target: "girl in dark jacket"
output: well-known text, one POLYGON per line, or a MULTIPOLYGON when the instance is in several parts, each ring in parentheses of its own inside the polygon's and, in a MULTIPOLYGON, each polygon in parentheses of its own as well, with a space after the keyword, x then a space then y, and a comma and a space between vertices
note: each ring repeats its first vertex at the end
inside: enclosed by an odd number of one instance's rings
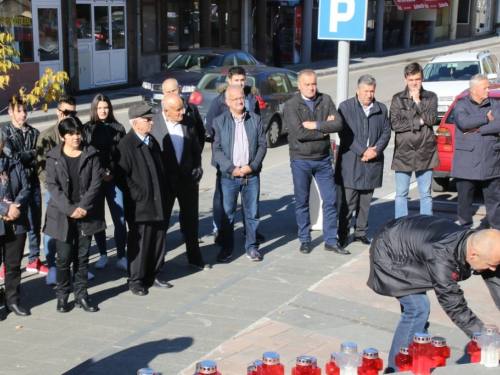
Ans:
POLYGON ((4 134, 0 131, 0 259, 3 258, 5 269, 5 304, 8 311, 12 311, 19 316, 27 316, 31 314, 21 306, 19 302, 19 298, 21 277, 21 266, 26 238, 27 227, 29 227, 27 212, 30 190, 30 183, 23 167, 21 163, 13 159, 9 159, 2 151, 5 144, 4 134))
MULTIPOLYGON (((125 128, 114 118, 113 109, 110 101, 107 95, 97 94, 91 104, 90 121, 84 125, 84 140, 99 151, 99 159, 101 167, 102 182, 102 203, 104 206, 104 198, 106 199, 114 225, 114 237, 117 250, 117 261, 116 266, 121 269, 127 271, 127 263, 125 251, 127 232, 125 222, 123 195, 121 191, 116 185, 113 177, 115 160, 114 159, 115 150, 118 144, 126 133, 125 128)), ((108 262, 105 231, 101 231, 94 235, 101 257, 95 264, 95 268, 100 269, 104 268, 108 262)))
POLYGON ((50 193, 50 199, 47 207, 44 233, 56 240, 57 261, 56 259, 57 307, 57 312, 68 312, 68 299, 70 291, 70 267, 73 262, 75 272, 74 279, 74 291, 76 307, 81 307, 88 312, 94 312, 98 310, 92 305, 87 293, 89 252, 92 235, 105 229, 104 212, 99 196, 102 178, 98 152, 95 148, 82 142, 82 124, 77 118, 66 118, 59 123, 58 128, 61 139, 61 143, 47 153, 46 176, 47 187, 50 193))

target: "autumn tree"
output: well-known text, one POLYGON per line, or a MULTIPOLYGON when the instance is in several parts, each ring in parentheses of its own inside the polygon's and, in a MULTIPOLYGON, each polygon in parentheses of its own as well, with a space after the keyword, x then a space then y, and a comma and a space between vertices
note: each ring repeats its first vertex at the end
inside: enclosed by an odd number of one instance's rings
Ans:
MULTIPOLYGON (((47 103, 57 100, 64 94, 64 84, 68 82, 68 75, 65 71, 53 72, 51 68, 46 68, 45 72, 39 80, 35 82, 34 87, 29 91, 24 87, 19 88, 19 97, 34 110, 41 109, 47 112, 47 103)), ((14 69, 19 69, 19 66, 12 61, 14 58, 19 57, 19 53, 15 48, 15 42, 14 37, 9 31, 3 31, 0 35, 0 88, 3 89, 9 85, 10 79, 9 70, 14 69)))

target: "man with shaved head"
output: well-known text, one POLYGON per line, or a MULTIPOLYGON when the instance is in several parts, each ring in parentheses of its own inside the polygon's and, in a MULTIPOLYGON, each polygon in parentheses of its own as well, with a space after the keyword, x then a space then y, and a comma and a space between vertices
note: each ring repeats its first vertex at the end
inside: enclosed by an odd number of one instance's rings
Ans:
MULTIPOLYGON (((195 104, 189 103, 183 99, 180 95, 183 87, 179 85, 177 80, 173 78, 169 78, 163 81, 162 87, 163 95, 171 94, 175 94, 180 96, 183 102, 184 112, 184 116, 190 117, 194 122, 197 134, 199 145, 202 152, 204 147, 205 141, 205 136, 206 132, 202 117, 199 112, 198 108, 195 104)), ((162 103, 153 106, 153 113, 157 114, 162 112, 162 103)))
POLYGON ((451 221, 428 215, 412 215, 387 222, 373 240, 370 250, 370 273, 367 285, 378 294, 396 297, 401 304, 402 314, 395 332, 389 355, 388 367, 385 373, 397 372, 398 368, 395 364, 395 357, 401 346, 411 343, 416 332, 426 332, 431 307, 426 292, 434 289, 438 301, 449 317, 469 338, 476 332, 480 332, 483 323, 469 308, 458 282, 469 278, 473 274, 482 276, 498 309, 500 310, 500 237, 500 231, 496 229, 477 231, 464 228, 451 221))
POLYGON ((155 124, 151 134, 159 141, 166 173, 169 189, 166 218, 170 219, 175 199, 178 201, 182 217, 187 256, 189 265, 202 270, 210 269, 212 267, 204 261, 200 251, 198 239, 199 182, 203 174, 201 163, 201 153, 194 121, 189 117, 184 115, 184 106, 182 98, 174 93, 167 93, 162 102, 162 112, 156 114, 153 120, 155 124))
POLYGON ((500 229, 500 146, 499 142, 500 124, 500 105, 497 100, 489 100, 489 82, 487 76, 480 74, 471 77, 469 95, 458 100, 455 104, 453 111, 456 128, 454 136, 455 140, 451 176, 456 179, 458 201, 457 212, 460 225, 469 228, 472 224, 472 202, 476 186, 482 190, 484 198, 488 222, 492 228, 500 229))
POLYGON ((246 236, 245 249, 247 257, 252 261, 261 261, 262 257, 258 250, 260 245, 256 235, 260 221, 258 209, 260 189, 260 172, 262 168, 262 163, 267 151, 267 141, 260 116, 246 109, 244 89, 239 85, 230 85, 225 92, 225 101, 230 110, 213 119, 213 128, 214 139, 213 146, 213 162, 216 166, 218 175, 220 175, 220 186, 222 194, 222 218, 219 230, 220 241, 222 248, 217 257, 217 261, 226 262, 231 258, 234 248, 234 218, 239 194, 241 196, 241 202, 246 228, 246 236))

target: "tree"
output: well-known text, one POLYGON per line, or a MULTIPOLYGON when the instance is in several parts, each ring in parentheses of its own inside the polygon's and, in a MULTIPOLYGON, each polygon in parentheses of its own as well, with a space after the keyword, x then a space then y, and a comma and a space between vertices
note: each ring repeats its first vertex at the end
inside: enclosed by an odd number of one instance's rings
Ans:
MULTIPOLYGON (((25 87, 20 87, 19 94, 25 104, 31 106, 32 110, 43 109, 46 113, 47 109, 47 103, 57 100, 64 94, 64 84, 68 82, 69 78, 66 72, 62 71, 55 73, 50 68, 46 68, 45 72, 39 80, 35 82, 34 87, 28 92, 25 87)), ((15 42, 14 37, 9 31, 5 31, 0 34, 0 88, 3 89, 9 85, 10 79, 9 70, 14 69, 19 69, 19 66, 12 61, 12 58, 19 57, 19 52, 14 48, 15 42)))

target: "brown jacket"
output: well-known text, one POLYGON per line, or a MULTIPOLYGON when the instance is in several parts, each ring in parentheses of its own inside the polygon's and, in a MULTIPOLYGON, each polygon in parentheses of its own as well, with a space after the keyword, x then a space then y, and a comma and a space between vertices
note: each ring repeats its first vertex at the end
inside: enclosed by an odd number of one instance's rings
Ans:
POLYGON ((426 170, 439 166, 440 162, 438 157, 436 137, 434 133, 433 126, 437 121, 437 97, 435 93, 421 89, 420 95, 421 101, 418 105, 410 98, 408 87, 405 90, 393 96, 390 111, 390 117, 392 129, 396 133, 393 161, 390 169, 401 172, 406 172, 426 170), (419 126, 420 118, 424 120, 425 125, 419 126))
POLYGON ((57 126, 58 126, 58 122, 55 125, 43 131, 38 138, 36 145, 36 169, 40 180, 44 187, 47 188, 47 185, 45 176, 46 158, 46 154, 60 143, 60 139, 57 126))

